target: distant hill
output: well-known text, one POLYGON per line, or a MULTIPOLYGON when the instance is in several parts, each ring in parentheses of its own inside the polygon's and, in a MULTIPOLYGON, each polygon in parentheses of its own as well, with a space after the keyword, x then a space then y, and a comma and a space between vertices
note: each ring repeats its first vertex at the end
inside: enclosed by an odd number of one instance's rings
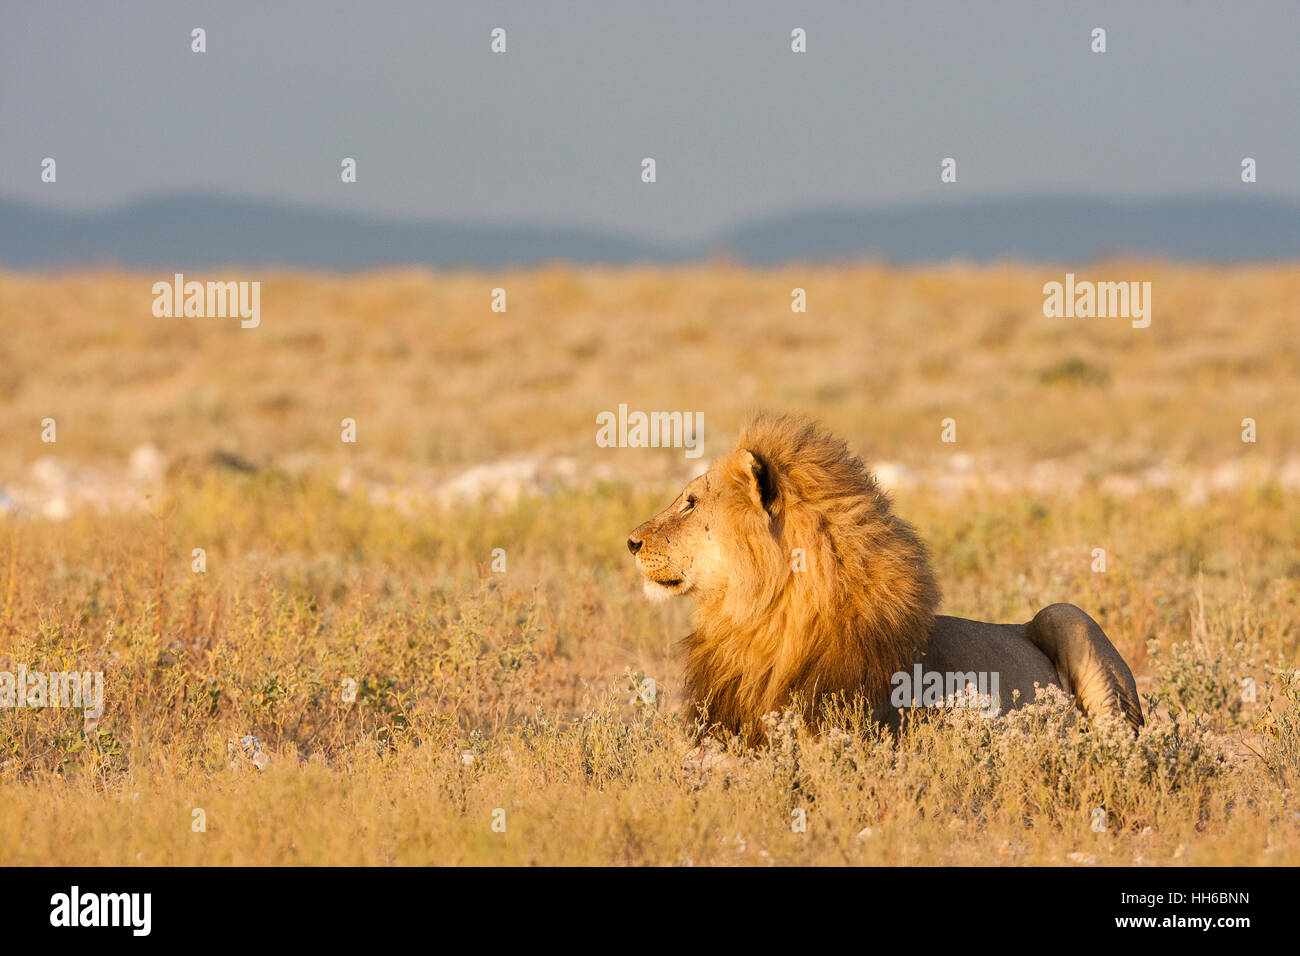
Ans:
POLYGON ((142 201, 102 214, 73 215, 0 201, 0 265, 37 270, 91 266, 182 270, 237 265, 349 270, 416 263, 439 268, 524 266, 557 261, 597 264, 676 263, 721 254, 754 264, 871 258, 907 264, 952 259, 1070 262, 1119 255, 1218 262, 1300 259, 1300 202, 1191 197, 1127 203, 1087 199, 1011 199, 907 205, 888 209, 811 210, 753 220, 699 245, 669 245, 583 228, 405 223, 247 200, 203 197, 174 197, 142 201))
POLYGON ((233 265, 282 266, 335 270, 354 270, 394 264, 494 268, 556 260, 620 263, 668 258, 667 251, 588 230, 559 227, 507 227, 407 223, 237 199, 176 197, 142 201, 102 214, 76 216, 0 202, 0 263, 27 270, 87 265, 180 269, 233 265))
POLYGON ((764 264, 800 259, 815 260, 868 257, 907 262, 943 260, 956 257, 979 261, 1002 259, 1063 262, 1114 255, 1225 262, 1300 258, 1300 203, 1219 199, 1172 199, 1137 202, 1115 202, 1085 199, 1007 199, 865 211, 813 211, 765 218, 734 229, 723 242, 741 260, 764 264))

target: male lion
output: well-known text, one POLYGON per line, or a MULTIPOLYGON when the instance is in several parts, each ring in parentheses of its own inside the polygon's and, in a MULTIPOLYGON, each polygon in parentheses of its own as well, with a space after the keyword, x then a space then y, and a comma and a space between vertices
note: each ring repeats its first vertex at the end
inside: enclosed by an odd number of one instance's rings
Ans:
POLYGON ((799 699, 815 724, 819 699, 826 694, 863 695, 877 719, 896 727, 901 715, 889 701, 891 682, 897 674, 995 675, 1002 707, 1034 700, 1035 686, 1053 684, 1074 695, 1081 711, 1121 714, 1135 730, 1144 723, 1132 672, 1096 622, 1073 604, 1052 604, 1025 624, 992 624, 934 614, 940 596, 925 547, 911 526, 892 514, 889 498, 846 444, 805 418, 759 414, 744 428, 734 449, 689 483, 672 506, 634 530, 627 541, 651 599, 690 594, 697 599, 694 632, 687 637, 686 685, 691 699, 707 710, 709 720, 756 743, 762 740, 760 717, 799 699))

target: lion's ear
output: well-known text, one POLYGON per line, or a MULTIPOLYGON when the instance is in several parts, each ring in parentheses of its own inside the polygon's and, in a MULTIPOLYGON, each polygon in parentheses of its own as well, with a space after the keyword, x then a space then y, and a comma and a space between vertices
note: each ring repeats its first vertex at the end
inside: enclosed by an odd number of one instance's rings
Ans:
POLYGON ((775 476, 766 462, 761 458, 748 450, 743 450, 741 456, 746 475, 747 487, 750 497, 755 506, 765 511, 770 511, 775 497, 775 476))

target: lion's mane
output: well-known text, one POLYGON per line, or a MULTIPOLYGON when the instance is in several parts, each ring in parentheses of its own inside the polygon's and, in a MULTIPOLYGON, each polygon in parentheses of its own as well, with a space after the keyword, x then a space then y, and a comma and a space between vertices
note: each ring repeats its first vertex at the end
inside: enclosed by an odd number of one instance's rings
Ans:
POLYGON ((827 694, 864 695, 877 719, 886 716, 891 675, 909 669, 930 635, 939 594, 926 549, 911 526, 892 514, 890 500, 860 459, 850 453, 846 444, 806 418, 762 413, 748 421, 735 446, 750 452, 758 463, 765 512, 754 507, 745 490, 755 479, 734 454, 727 480, 735 492, 722 498, 726 523, 720 535, 728 573, 726 590, 702 600, 696 611, 694 632, 687 637, 686 683, 689 694, 706 713, 708 721, 758 741, 763 735, 760 717, 797 699, 815 725, 820 701, 827 694))

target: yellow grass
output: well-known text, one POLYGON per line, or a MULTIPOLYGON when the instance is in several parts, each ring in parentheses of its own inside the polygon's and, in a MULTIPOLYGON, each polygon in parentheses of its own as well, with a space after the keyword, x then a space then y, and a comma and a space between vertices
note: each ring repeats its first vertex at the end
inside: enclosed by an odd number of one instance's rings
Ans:
POLYGON ((242 331, 234 319, 153 319, 149 275, 0 276, 0 480, 31 513, 0 518, 0 668, 104 670, 106 712, 93 729, 69 709, 0 708, 0 864, 651 863, 1300 864, 1300 685, 1296 683, 1299 496, 1287 469, 1298 438, 1300 268, 1193 269, 1119 262, 1088 269, 1095 277, 1151 279, 1155 314, 1149 330, 1111 319, 1044 319, 1041 284, 1063 273, 1020 267, 899 271, 873 267, 752 272, 721 264, 681 271, 543 271, 503 275, 261 276, 262 328, 242 331), (1055 698, 1006 721, 937 717, 896 742, 864 725, 850 705, 821 740, 786 721, 772 751, 688 760, 691 717, 677 698, 676 640, 690 628, 686 606, 645 604, 624 542, 628 529, 664 505, 693 464, 678 450, 596 448, 595 414, 618 407, 704 412, 706 458, 723 451, 746 410, 758 406, 817 414, 870 459, 906 463, 917 480, 900 483, 896 506, 930 541, 950 614, 1021 621, 1052 600, 1073 600, 1099 619, 1156 705, 1139 741, 1072 721, 1055 698), (172 465, 142 509, 73 503, 65 520, 44 516, 33 464, 55 455, 74 486, 127 482, 126 456, 151 441, 172 465), (439 502, 436 489, 466 466, 519 455, 578 464, 519 501, 439 502), (256 735, 268 760, 260 771, 238 741, 256 735), (792 287, 808 289, 809 315, 789 313, 792 287), (508 313, 489 312, 490 290, 508 289, 508 313), (342 418, 357 419, 358 444, 340 442, 342 418), (945 417, 957 420, 956 446, 938 440, 945 417), (1259 442, 1240 441, 1244 417, 1258 422, 1259 442), (45 417, 57 420, 58 442, 40 442, 45 417), (645 676, 660 689, 652 704, 637 696, 645 676), (223 466, 216 452, 240 456, 252 471, 223 466), (206 550, 207 573, 192 572, 192 549, 206 550), (1093 571, 1093 548, 1107 549, 1107 571, 1093 571), (1243 678, 1257 682, 1257 701, 1243 701, 1243 678), (492 549, 504 548, 506 571, 493 571, 492 549))

